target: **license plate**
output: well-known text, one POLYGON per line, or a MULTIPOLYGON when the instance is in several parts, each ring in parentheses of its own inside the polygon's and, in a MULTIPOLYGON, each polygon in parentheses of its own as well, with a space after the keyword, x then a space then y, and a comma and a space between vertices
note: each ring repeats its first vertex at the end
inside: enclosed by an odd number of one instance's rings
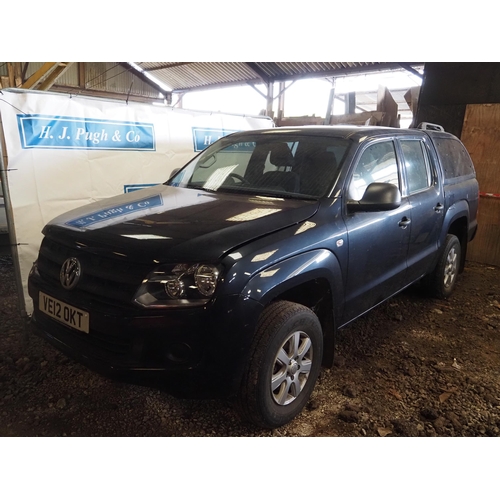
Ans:
POLYGON ((64 324, 82 332, 89 333, 89 313, 58 300, 39 291, 39 310, 56 320, 64 324))

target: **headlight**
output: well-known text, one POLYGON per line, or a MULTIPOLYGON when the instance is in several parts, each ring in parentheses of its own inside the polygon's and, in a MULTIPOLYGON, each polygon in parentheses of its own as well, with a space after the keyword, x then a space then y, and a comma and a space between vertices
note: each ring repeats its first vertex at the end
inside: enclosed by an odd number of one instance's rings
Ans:
POLYGON ((218 270, 215 266, 209 265, 199 265, 194 273, 194 280, 199 291, 201 293, 206 297, 210 297, 214 294, 219 274, 218 270))
POLYGON ((220 274, 218 267, 210 264, 180 264, 173 266, 161 266, 147 276, 134 296, 134 302, 146 308, 186 307, 206 304, 214 294, 220 274))

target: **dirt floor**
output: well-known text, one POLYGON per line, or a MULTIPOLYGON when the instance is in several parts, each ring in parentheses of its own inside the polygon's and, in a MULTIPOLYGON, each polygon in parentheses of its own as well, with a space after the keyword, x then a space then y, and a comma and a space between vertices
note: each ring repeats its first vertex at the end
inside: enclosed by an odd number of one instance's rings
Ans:
POLYGON ((388 436, 500 436, 500 268, 468 263, 453 297, 446 301, 427 298, 417 287, 407 290, 338 333, 335 366, 330 370, 323 370, 316 388, 306 409, 292 423, 273 431, 263 431, 243 424, 226 401, 179 400, 157 390, 111 381, 70 360, 37 337, 23 335, 23 323, 19 315, 11 257, 0 257, 0 436, 388 436))

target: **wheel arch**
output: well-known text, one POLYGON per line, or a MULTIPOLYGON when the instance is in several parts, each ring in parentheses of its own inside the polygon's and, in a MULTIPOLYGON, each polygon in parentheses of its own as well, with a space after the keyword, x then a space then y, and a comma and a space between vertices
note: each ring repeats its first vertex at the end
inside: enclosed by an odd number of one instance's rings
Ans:
POLYGON ((462 272, 465 266, 465 262, 467 249, 469 229, 469 208, 468 203, 464 200, 462 200, 448 209, 443 227, 443 231, 441 235, 441 245, 443 244, 448 234, 456 235, 459 240, 461 247, 461 257, 459 271, 462 272))
POLYGON ((318 249, 297 255, 276 263, 262 271, 249 280, 243 292, 243 296, 254 299, 265 307, 273 302, 284 300, 301 304, 311 309, 318 317, 322 327, 324 344, 323 361, 323 366, 331 366, 333 361, 336 320, 342 314, 343 296, 343 283, 340 265, 336 256, 327 249, 318 249))

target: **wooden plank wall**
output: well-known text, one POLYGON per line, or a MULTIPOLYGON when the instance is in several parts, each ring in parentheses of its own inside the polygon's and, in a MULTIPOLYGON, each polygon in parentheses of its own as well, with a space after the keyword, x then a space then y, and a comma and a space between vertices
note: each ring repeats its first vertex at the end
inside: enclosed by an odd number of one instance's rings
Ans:
POLYGON ((21 63, 17 62, 16 63, 6 62, 7 66, 8 76, 0 76, 0 89, 5 88, 9 88, 20 87, 22 84, 22 67, 21 63))
MULTIPOLYGON (((500 104, 476 104, 467 105, 461 137, 462 141, 468 150, 475 165, 480 192, 496 194, 500 194, 500 104)), ((482 196, 479 201, 478 230, 476 237, 469 246, 467 259, 491 265, 500 266, 500 198, 495 198, 482 196)))
POLYGON ((436 123, 442 125, 446 131, 461 137, 467 104, 500 103, 500 63, 496 62, 465 62, 427 62, 425 66, 421 91, 419 97, 416 123, 427 122, 436 123))

